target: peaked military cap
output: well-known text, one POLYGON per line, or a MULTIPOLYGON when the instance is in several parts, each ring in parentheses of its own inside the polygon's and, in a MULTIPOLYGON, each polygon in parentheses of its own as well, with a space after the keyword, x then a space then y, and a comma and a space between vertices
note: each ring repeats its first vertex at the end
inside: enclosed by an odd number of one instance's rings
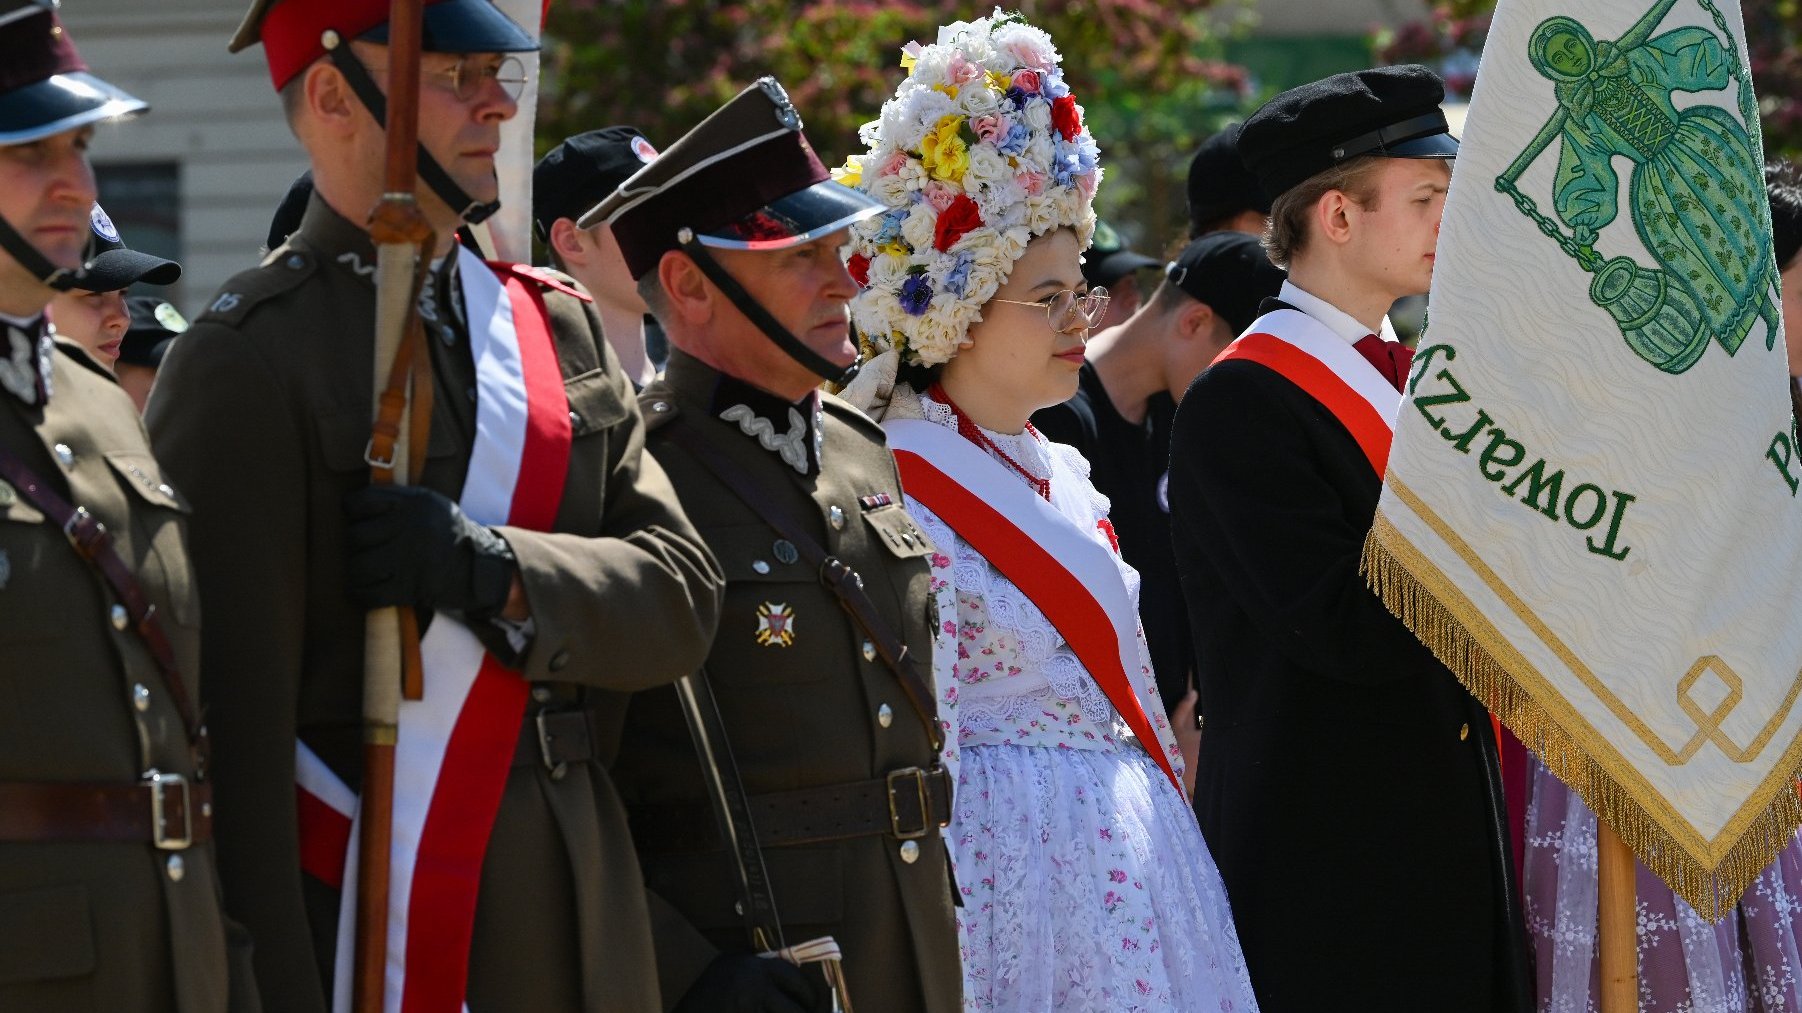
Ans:
POLYGON ((91 74, 54 12, 56 4, 47 0, 0 0, 0 145, 24 144, 103 120, 144 111, 148 104, 91 74))
POLYGON ((779 83, 765 76, 701 122, 577 221, 583 229, 605 221, 611 225, 631 274, 637 279, 654 268, 663 254, 682 245, 686 233, 705 247, 748 250, 777 250, 828 235, 881 212, 886 206, 857 190, 834 182, 802 131, 802 119, 779 83))
POLYGON ((1458 141, 1451 136, 1440 104, 1444 98, 1443 80, 1425 66, 1405 65, 1338 74, 1276 95, 1243 123, 1238 142, 1241 158, 1258 181, 1265 197, 1272 200, 1320 172, 1359 156, 1451 159, 1458 153, 1458 141))
POLYGON ((1240 156, 1239 137, 1242 125, 1235 123, 1227 126, 1203 143, 1192 158, 1187 179, 1187 200, 1192 236, 1216 223, 1247 210, 1254 210, 1267 215, 1270 210, 1270 203, 1240 156))
MULTIPOLYGON (((385 0, 254 0, 228 47, 233 54, 260 42, 264 46, 273 84, 278 91, 327 51, 322 38, 328 30, 343 38, 386 44, 390 3, 385 0)), ((423 52, 450 53, 522 52, 537 51, 539 44, 488 0, 424 0, 422 43, 423 52)))
POLYGON ((657 149, 636 129, 629 126, 613 126, 571 136, 548 152, 534 167, 532 184, 533 218, 540 237, 547 240, 552 226, 560 218, 577 219, 613 192, 618 186, 657 157, 657 149))

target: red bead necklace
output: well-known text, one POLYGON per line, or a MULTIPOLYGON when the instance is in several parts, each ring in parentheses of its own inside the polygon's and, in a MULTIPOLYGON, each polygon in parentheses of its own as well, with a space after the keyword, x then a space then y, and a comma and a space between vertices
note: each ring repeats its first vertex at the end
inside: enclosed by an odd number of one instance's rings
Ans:
MULTIPOLYGON (((1002 449, 951 400, 940 384, 935 383, 928 391, 928 396, 946 406, 954 417, 958 433, 971 442, 992 452, 1006 465, 1026 480, 1043 499, 1050 501, 1050 479, 1035 476, 1002 449)), ((1025 426, 1025 431, 1036 438, 1039 434, 1029 421, 1025 426)))

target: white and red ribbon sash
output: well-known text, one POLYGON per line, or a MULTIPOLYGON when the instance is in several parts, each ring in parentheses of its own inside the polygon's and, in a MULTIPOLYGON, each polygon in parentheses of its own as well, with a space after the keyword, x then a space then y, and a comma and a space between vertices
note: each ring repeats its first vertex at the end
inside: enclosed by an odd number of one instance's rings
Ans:
POLYGON ((1380 478, 1384 475, 1401 397, 1387 379, 1349 343, 1312 317, 1295 309, 1282 309, 1260 316, 1245 333, 1213 360, 1245 359, 1269 367, 1323 405, 1351 434, 1380 478))
POLYGON ((954 431, 925 420, 889 420, 884 427, 901 475, 903 490, 933 511, 1033 601, 1053 624, 1124 721, 1181 794, 1185 794, 1130 677, 1144 664, 1138 648, 1138 613, 1110 550, 1005 470, 1003 466, 954 431))
MULTIPOLYGON (((529 691, 524 681, 490 655, 465 624, 440 612, 421 643, 425 692, 420 701, 402 701, 396 751, 385 1009, 399 1013, 455 1013, 463 1009, 482 862, 514 756, 529 691)), ((561 372, 541 292, 507 265, 488 265, 461 247, 459 268, 477 378, 477 429, 459 506, 476 522, 549 531, 555 519, 567 473, 572 433, 561 372)), ((355 796, 302 744, 297 759, 302 869, 341 889, 333 1010, 350 1009, 356 881, 355 796)))

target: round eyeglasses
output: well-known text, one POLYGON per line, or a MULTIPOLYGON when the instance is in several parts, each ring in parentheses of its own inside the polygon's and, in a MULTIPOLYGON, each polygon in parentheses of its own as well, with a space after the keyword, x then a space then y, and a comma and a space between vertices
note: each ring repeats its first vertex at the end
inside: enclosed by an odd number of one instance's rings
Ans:
POLYGON ((1097 326, 1105 316, 1110 297, 1105 287, 1096 286, 1083 293, 1068 289, 1061 290, 1041 300, 1028 301, 993 298, 991 302, 1043 308, 1053 329, 1060 333, 1088 330, 1097 326))
POLYGON ((519 58, 510 55, 491 63, 481 62, 492 58, 466 55, 449 67, 441 70, 429 72, 429 76, 446 79, 450 91, 461 101, 470 101, 480 93, 487 81, 491 80, 500 86, 512 100, 517 100, 522 93, 527 82, 525 67, 519 58))

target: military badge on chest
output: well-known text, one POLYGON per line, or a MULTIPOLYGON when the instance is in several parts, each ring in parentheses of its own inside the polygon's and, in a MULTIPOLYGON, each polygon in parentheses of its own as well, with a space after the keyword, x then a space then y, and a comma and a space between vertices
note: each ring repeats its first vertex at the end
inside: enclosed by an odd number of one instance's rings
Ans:
POLYGON ((756 640, 759 645, 769 647, 791 647, 795 639, 793 610, 786 604, 765 602, 757 608, 758 623, 756 633, 756 640))

